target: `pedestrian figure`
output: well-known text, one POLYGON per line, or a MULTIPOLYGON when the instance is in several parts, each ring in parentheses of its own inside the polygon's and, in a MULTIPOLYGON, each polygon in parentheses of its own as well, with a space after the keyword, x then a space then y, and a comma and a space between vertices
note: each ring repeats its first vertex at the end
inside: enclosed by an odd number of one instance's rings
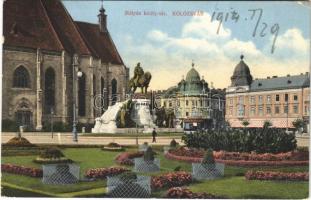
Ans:
POLYGON ((156 137, 157 133, 154 127, 152 134, 152 138, 153 137, 152 143, 155 142, 156 142, 156 137))

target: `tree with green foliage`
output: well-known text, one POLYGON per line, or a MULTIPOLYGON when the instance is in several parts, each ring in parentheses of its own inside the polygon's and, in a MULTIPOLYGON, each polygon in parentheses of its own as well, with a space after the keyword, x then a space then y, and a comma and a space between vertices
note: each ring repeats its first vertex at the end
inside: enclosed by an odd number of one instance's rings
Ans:
POLYGON ((263 128, 268 128, 272 126, 273 125, 271 121, 269 120, 265 120, 263 124, 263 128))
POLYGON ((301 133, 304 126, 305 126, 305 121, 304 123, 303 119, 297 119, 292 122, 293 125, 299 133, 301 133))
POLYGON ((244 127, 245 129, 248 125, 249 126, 250 123, 248 122, 250 121, 244 120, 243 119, 242 124, 244 127))

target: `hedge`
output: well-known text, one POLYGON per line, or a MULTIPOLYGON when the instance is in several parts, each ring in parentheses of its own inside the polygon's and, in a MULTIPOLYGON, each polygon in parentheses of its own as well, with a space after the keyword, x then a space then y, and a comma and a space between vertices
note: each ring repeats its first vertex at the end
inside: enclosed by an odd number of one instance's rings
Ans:
POLYGON ((188 147, 201 148, 207 149, 210 148, 217 151, 222 150, 233 152, 250 152, 254 151, 258 153, 275 153, 286 152, 294 150, 297 146, 297 142, 294 133, 287 133, 283 130, 274 128, 265 127, 263 128, 248 129, 227 131, 225 130, 217 131, 197 132, 183 135, 182 139, 188 147))

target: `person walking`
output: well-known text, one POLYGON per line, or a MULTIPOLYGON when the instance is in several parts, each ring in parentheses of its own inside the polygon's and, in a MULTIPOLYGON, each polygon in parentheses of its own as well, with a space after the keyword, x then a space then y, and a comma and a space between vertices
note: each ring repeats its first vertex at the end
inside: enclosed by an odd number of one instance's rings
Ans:
POLYGON ((157 133, 154 127, 153 129, 152 136, 153 138, 152 143, 155 142, 156 144, 156 137, 157 133))

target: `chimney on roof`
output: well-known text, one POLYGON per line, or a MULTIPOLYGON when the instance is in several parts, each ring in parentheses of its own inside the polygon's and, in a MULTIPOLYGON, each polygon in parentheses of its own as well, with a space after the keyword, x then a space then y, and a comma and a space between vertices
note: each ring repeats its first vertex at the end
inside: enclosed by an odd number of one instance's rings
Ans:
POLYGON ((105 9, 103 7, 103 3, 99 11, 98 18, 99 22, 98 20, 100 32, 107 32, 107 15, 105 13, 105 9))

